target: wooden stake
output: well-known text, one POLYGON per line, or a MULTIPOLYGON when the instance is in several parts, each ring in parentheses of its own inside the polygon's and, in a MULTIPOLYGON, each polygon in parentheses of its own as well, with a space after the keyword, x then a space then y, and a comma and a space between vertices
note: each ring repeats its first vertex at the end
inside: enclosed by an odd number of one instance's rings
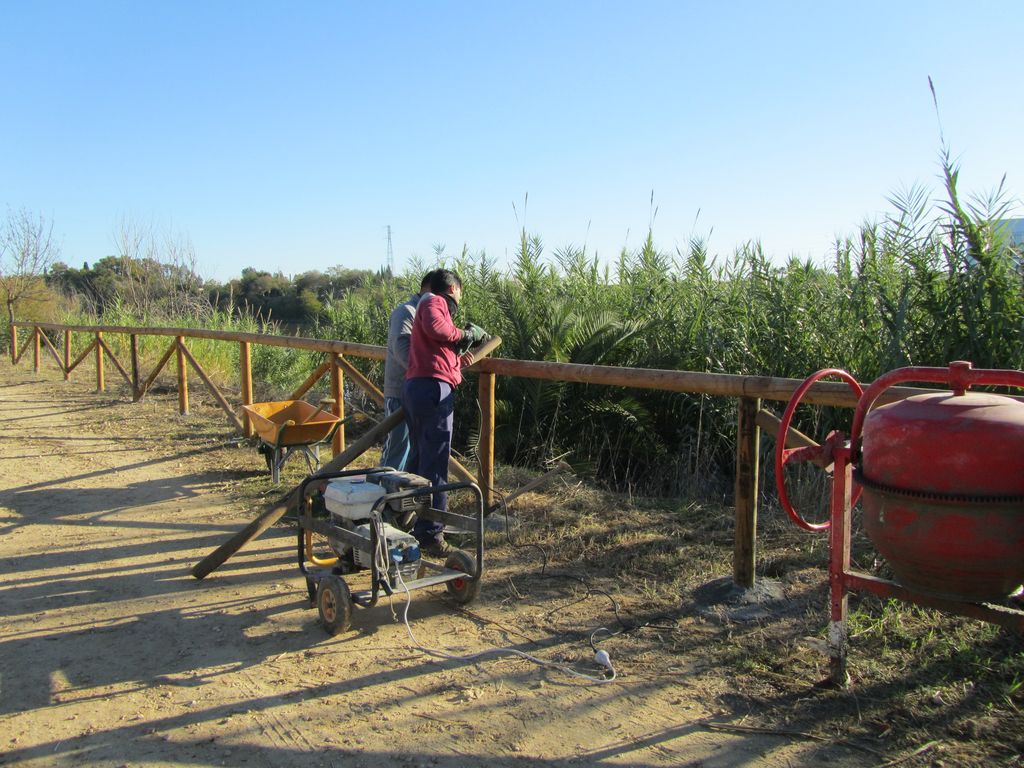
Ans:
POLYGON ((72 331, 69 329, 64 329, 64 336, 63 363, 64 377, 65 381, 70 380, 71 347, 72 339, 72 331))
POLYGON ((187 373, 185 356, 184 351, 184 337, 179 335, 176 339, 175 347, 177 354, 177 367, 179 402, 179 411, 182 416, 188 415, 189 411, 189 403, 187 373))
POLYGON ((743 397, 739 399, 737 437, 735 496, 735 516, 736 526, 733 567, 735 585, 744 588, 753 588, 755 581, 757 503, 759 466, 759 429, 756 423, 757 412, 760 408, 760 401, 756 398, 743 397))
MULTIPOLYGON (((252 366, 251 361, 251 343, 243 340, 240 344, 240 369, 242 405, 251 405, 253 401, 252 366)), ((251 421, 247 412, 243 411, 243 434, 248 438, 253 437, 254 431, 251 421)))
MULTIPOLYGON (((335 401, 332 407, 333 412, 339 419, 344 419, 345 414, 344 399, 344 373, 337 363, 338 356, 336 355, 330 359, 331 384, 330 388, 331 396, 335 401)), ((345 451, 345 425, 342 423, 335 432, 332 442, 333 455, 337 455, 345 451)))
POLYGON ((493 503, 494 473, 495 392, 495 375, 490 373, 481 373, 479 377, 478 396, 481 412, 481 427, 478 442, 477 451, 479 459, 479 485, 483 494, 484 504, 485 509, 490 509, 493 503))
POLYGON ((102 331, 97 331, 95 335, 96 374, 97 382, 97 392, 101 392, 105 391, 104 363, 104 359, 102 339, 102 331))
POLYGON ((138 345, 138 334, 130 334, 130 354, 131 376, 131 385, 133 397, 133 401, 138 401, 140 396, 139 389, 139 368, 138 345))

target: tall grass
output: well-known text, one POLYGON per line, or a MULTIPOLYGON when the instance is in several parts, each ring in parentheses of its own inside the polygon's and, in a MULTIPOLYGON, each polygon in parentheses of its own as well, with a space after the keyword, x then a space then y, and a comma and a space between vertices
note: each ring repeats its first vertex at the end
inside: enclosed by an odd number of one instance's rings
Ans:
MULTIPOLYGON (((714 258, 701 238, 671 252, 658 248, 652 229, 639 249, 622 251, 612 265, 583 248, 567 247, 547 255, 541 238, 523 229, 511 263, 502 271, 488 255, 467 251, 438 261, 462 274, 465 294, 457 321, 472 321, 503 337, 502 356, 523 359, 801 378, 822 367, 842 367, 864 381, 901 365, 940 365, 963 358, 985 367, 1024 368, 1024 311, 1019 250, 1007 241, 1001 222, 1012 208, 1002 185, 986 197, 961 200, 958 168, 946 157, 943 162, 944 195, 935 203, 921 186, 892 195, 890 213, 881 220, 862 225, 855 236, 837 240, 823 263, 792 259, 781 265, 770 260, 757 242, 749 242, 724 259, 714 258)), ((730 399, 502 377, 498 382, 496 445, 500 462, 535 465, 560 454, 612 485, 659 493, 727 491, 733 463, 736 404, 730 399)), ((417 288, 423 271, 438 265, 413 263, 404 274, 335 299, 305 335, 375 344, 385 343, 389 310, 417 288)), ((255 347, 254 374, 271 391, 288 392, 320 362, 317 355, 272 347, 255 347)), ((237 345, 193 341, 204 364, 232 376, 237 369, 237 345)), ((166 324, 264 330, 252 316, 212 314, 172 320, 166 324)), ((462 396, 457 414, 463 450, 472 451, 478 418, 474 398, 462 396)), ((104 323, 146 324, 154 319, 107 311, 104 323)), ((167 343, 155 338, 144 342, 146 356, 158 356, 167 343)), ((379 363, 356 361, 371 378, 380 379, 379 363)), ((814 417, 828 421, 847 417, 826 413, 814 417)))
MULTIPOLYGON (((775 265, 753 241, 722 261, 709 257, 706 243, 699 239, 672 253, 657 248, 652 231, 638 250, 624 251, 610 268, 581 248, 566 248, 547 257, 540 238, 523 231, 511 266, 502 274, 485 255, 464 253, 447 264, 462 273, 466 286, 461 315, 504 337, 500 354, 516 358, 801 378, 826 365, 846 368, 863 381, 902 365, 944 365, 954 359, 970 359, 978 366, 1024 368, 1024 313, 1019 250, 1006 240, 1001 222, 1011 210, 1008 195, 1001 185, 993 194, 963 203, 957 186, 959 171, 947 158, 943 159, 944 199, 934 203, 920 186, 892 196, 889 216, 862 226, 856 236, 837 241, 824 264, 795 260, 775 265)), ((566 452, 614 485, 671 493, 707 487, 732 474, 736 403, 727 399, 509 378, 498 382, 498 450, 502 461, 533 464, 566 452)), ((467 397, 459 416, 473 424, 478 417, 467 397)), ((826 413, 815 418, 849 419, 826 413)))

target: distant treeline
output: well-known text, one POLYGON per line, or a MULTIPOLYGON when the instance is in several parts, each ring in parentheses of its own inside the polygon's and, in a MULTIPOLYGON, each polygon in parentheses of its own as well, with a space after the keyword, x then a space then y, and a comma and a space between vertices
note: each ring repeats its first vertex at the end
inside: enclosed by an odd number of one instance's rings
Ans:
POLYGON ((112 310, 128 309, 140 314, 173 316, 181 311, 207 306, 226 312, 243 311, 265 322, 276 321, 291 328, 314 324, 331 302, 347 294, 391 279, 390 273, 332 267, 325 272, 309 271, 293 277, 252 268, 243 269, 240 277, 224 283, 202 280, 189 265, 171 263, 157 258, 128 258, 120 256, 109 256, 76 269, 60 261, 51 267, 47 276, 48 284, 66 296, 78 298, 82 310, 101 318, 112 310))

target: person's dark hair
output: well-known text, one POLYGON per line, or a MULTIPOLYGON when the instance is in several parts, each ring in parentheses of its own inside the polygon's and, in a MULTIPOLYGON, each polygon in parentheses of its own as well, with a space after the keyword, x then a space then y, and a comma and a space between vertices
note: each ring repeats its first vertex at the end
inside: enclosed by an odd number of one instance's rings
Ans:
POLYGON ((426 273, 423 277, 420 284, 420 293, 424 292, 430 289, 432 279, 435 274, 437 270, 433 270, 426 273))
POLYGON ((445 269, 439 269, 431 273, 430 286, 430 292, 437 295, 443 295, 448 294, 453 286, 457 286, 461 289, 462 285, 461 280, 455 272, 445 269))

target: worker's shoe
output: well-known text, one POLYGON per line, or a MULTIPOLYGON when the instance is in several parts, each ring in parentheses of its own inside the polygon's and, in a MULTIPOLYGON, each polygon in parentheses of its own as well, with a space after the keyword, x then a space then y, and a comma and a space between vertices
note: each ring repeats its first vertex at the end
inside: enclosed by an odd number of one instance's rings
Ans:
POLYGON ((425 555, 433 557, 445 557, 455 550, 445 539, 443 535, 439 535, 437 538, 428 543, 421 546, 421 550, 425 555))

